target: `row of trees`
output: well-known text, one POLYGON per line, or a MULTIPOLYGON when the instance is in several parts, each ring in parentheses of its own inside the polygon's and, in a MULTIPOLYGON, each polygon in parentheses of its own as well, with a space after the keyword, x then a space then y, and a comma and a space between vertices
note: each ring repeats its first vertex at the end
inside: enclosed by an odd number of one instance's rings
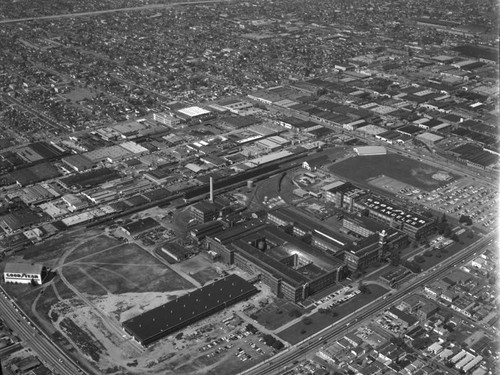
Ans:
MULTIPOLYGON (((281 341, 276 339, 273 335, 268 334, 264 334, 263 336, 263 340, 265 344, 277 350, 281 350, 284 346, 284 345, 281 341)), ((251 324, 247 324, 246 328, 245 326, 246 331, 250 332, 253 334, 255 334, 259 332, 257 328, 251 324)))

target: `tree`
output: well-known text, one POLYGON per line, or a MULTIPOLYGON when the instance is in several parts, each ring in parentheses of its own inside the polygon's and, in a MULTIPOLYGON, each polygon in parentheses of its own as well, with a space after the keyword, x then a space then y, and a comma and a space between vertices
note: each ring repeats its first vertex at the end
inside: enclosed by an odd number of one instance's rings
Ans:
POLYGON ((277 350, 282 350, 280 349, 284 348, 284 345, 280 340, 276 340, 272 346, 273 348, 277 350))
POLYGON ((422 269, 420 266, 420 265, 413 261, 414 262, 404 261, 402 265, 407 268, 414 273, 420 273, 422 269))
POLYGON ((412 342, 412 346, 416 349, 420 350, 425 348, 429 346, 432 342, 429 337, 418 337, 412 342))
POLYGON ((305 325, 309 325, 312 324, 312 319, 308 316, 307 316, 302 319, 302 323, 305 325))
POLYGON ((362 284, 361 284, 358 289, 359 289, 362 294, 370 294, 371 292, 369 288, 366 285, 362 284))
POLYGON ((250 332, 254 334, 258 332, 258 329, 256 327, 249 323, 246 327, 246 331, 250 332))
POLYGON ((291 317, 293 317, 297 318, 303 315, 302 314, 298 309, 292 309, 289 313, 288 315, 291 317))
POLYGON ((447 224, 444 228, 443 233, 444 237, 445 237, 449 238, 452 233, 451 228, 447 224))
POLYGON ((393 266, 398 266, 400 263, 400 252, 396 249, 392 249, 391 251, 390 260, 390 264, 393 266))
POLYGON ((414 257, 414 260, 419 263, 424 263, 425 261, 424 257, 423 257, 419 255, 418 255, 414 257))
POLYGON ((472 220, 470 216, 465 215, 461 215, 461 217, 459 219, 459 223, 464 223, 469 226, 472 225, 472 220))
POLYGON ((397 346, 401 346, 405 343, 404 342, 403 338, 399 337, 391 337, 390 340, 390 342, 397 346))
POLYGON ((455 242, 459 242, 459 238, 457 234, 455 233, 453 233, 450 237, 450 239, 454 241, 455 242))
POLYGON ((265 334, 263 337, 263 340, 266 345, 271 346, 276 342, 276 338, 273 336, 269 334, 265 334))

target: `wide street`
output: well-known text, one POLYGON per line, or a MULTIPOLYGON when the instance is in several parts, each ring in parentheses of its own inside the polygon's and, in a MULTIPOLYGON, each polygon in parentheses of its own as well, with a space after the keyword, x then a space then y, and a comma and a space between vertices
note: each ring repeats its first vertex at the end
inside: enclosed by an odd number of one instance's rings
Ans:
POLYGON ((19 18, 15 19, 10 19, 0 20, 0 24, 17 23, 36 20, 48 20, 64 18, 69 18, 89 16, 103 14, 121 12, 140 11, 145 10, 158 9, 162 9, 177 5, 186 5, 221 2, 229 0, 192 0, 194 1, 174 2, 163 4, 151 4, 142 6, 123 8, 93 11, 87 12, 73 13, 69 13, 53 15, 34 17, 19 18))
POLYGON ((278 374, 291 367, 294 362, 314 353, 327 344, 331 344, 344 335, 358 323, 377 314, 387 308, 391 305, 401 300, 417 289, 433 281, 442 277, 453 268, 473 258, 477 252, 485 246, 490 244, 497 236, 496 230, 481 238, 458 253, 447 259, 433 268, 420 274, 413 279, 402 285, 399 290, 391 295, 387 295, 377 300, 366 306, 363 310, 359 310, 346 317, 335 324, 319 332, 304 340, 300 343, 287 349, 278 355, 263 362, 239 374, 244 375, 261 375, 278 374))
POLYGON ((32 349, 43 363, 56 374, 65 375, 74 375, 80 373, 86 373, 54 343, 55 342, 32 323, 29 319, 7 295, 4 290, 0 286, 0 315, 7 325, 22 341, 23 345, 32 349))

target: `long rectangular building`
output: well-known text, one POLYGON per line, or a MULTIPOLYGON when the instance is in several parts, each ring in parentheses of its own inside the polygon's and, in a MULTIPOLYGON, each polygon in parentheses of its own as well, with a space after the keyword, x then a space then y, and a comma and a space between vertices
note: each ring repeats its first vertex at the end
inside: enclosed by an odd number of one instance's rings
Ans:
POLYGON ((368 195, 354 203, 354 210, 359 211, 368 210, 370 218, 374 219, 404 232, 412 239, 428 235, 434 228, 433 220, 414 213, 396 205, 390 201, 373 195, 368 195))
POLYGON ((250 274, 258 276, 263 283, 270 287, 273 293, 293 302, 299 302, 341 280, 345 275, 346 268, 344 262, 328 253, 313 247, 273 226, 257 220, 252 222, 248 222, 205 238, 206 246, 208 250, 214 251, 220 255, 223 262, 236 266, 250 274))
POLYGON ((236 275, 229 275, 229 276, 197 289, 163 305, 143 313, 122 323, 123 329, 143 346, 147 346, 160 339, 191 324, 226 308, 259 292, 253 285, 236 275))

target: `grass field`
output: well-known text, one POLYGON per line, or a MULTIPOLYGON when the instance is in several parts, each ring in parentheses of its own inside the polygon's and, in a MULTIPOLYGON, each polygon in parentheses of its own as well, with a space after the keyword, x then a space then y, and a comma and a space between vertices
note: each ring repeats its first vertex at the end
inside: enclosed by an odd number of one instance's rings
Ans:
POLYGON ((219 266, 213 262, 207 253, 202 252, 180 263, 177 263, 171 267, 175 269, 188 274, 202 285, 203 285, 215 279, 220 277, 218 270, 219 266))
POLYGON ((431 191, 452 181, 457 176, 452 176, 452 179, 445 181, 436 180, 432 176, 441 170, 436 168, 409 158, 395 154, 388 154, 365 157, 353 157, 333 165, 329 169, 331 172, 356 182, 360 182, 365 183, 369 179, 382 175, 388 176, 407 184, 426 191, 431 191))
POLYGON ((351 313, 362 307, 386 293, 388 290, 378 285, 371 284, 373 285, 366 285, 370 293, 357 295, 348 302, 335 307, 333 310, 337 315, 333 316, 331 312, 323 314, 318 312, 315 313, 310 316, 311 320, 311 324, 305 324, 302 320, 296 324, 284 330, 277 335, 291 344, 295 344, 303 340, 313 334, 336 322, 351 313))
POLYGON ((297 317, 291 316, 289 315, 292 310, 296 310, 303 314, 305 313, 305 310, 289 302, 281 300, 275 300, 274 302, 263 308, 256 313, 252 314, 251 318, 256 320, 259 323, 270 330, 276 329, 291 321, 297 317))
POLYGON ((414 186, 404 183, 391 177, 386 176, 382 175, 368 180, 369 184, 381 189, 391 192, 393 194, 398 194, 401 189, 407 189, 414 190, 415 188, 414 186))
POLYGON ((124 244, 120 246, 115 246, 108 250, 99 249, 93 254, 88 254, 88 249, 85 243, 81 250, 86 254, 81 258, 74 259, 70 264, 64 266, 64 275, 79 291, 94 295, 113 294, 118 294, 130 292, 162 292, 190 288, 194 286, 146 252, 135 244, 124 244))
POLYGON ((429 253, 427 254, 433 256, 428 256, 421 254, 425 262, 421 263, 417 263, 422 267, 422 270, 426 270, 431 268, 453 255, 460 251, 465 247, 468 246, 477 240, 477 238, 469 238, 467 235, 463 234, 458 237, 462 243, 453 243, 447 247, 443 249, 439 249, 432 250, 432 248, 428 249, 429 253))
POLYGON ((90 239, 82 244, 72 251, 72 253, 66 258, 66 262, 70 262, 76 259, 79 259, 91 255, 118 245, 123 244, 118 240, 105 235, 100 235, 100 236, 90 239))
POLYGON ((20 253, 24 259, 33 262, 38 262, 43 264, 48 267, 54 267, 57 261, 67 249, 76 246, 87 238, 96 235, 98 232, 94 230, 88 230, 84 227, 79 229, 65 232, 40 244, 27 248, 20 253))
POLYGON ((192 274, 191 276, 202 285, 203 285, 210 282, 219 277, 220 277, 216 270, 210 267, 207 267, 197 272, 192 274))

